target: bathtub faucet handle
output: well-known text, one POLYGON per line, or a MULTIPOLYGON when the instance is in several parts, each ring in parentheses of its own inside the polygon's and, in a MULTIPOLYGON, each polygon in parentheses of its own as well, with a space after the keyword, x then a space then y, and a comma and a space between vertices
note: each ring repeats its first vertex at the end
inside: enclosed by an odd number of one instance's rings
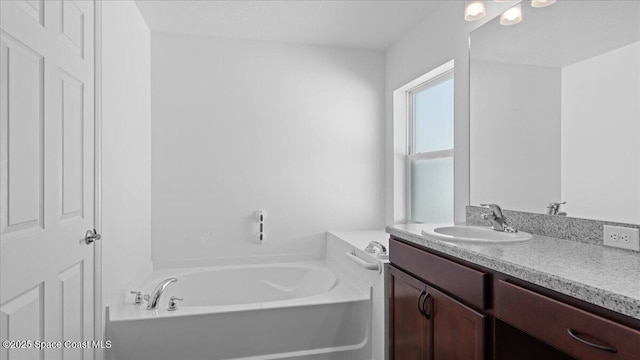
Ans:
POLYGON ((177 305, 177 301, 181 301, 185 299, 179 297, 171 296, 169 301, 169 305, 167 309, 169 311, 174 311, 178 309, 177 305))
POLYGON ((130 291, 131 294, 135 295, 134 302, 133 304, 135 305, 139 305, 142 304, 143 297, 141 292, 139 291, 130 291))

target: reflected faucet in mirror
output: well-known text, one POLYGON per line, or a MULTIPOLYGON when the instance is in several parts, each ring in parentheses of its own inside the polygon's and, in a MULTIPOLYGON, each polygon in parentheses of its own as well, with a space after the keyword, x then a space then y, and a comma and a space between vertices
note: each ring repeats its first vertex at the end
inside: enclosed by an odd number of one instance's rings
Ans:
POLYGON ((480 204, 480 206, 486 207, 491 210, 491 214, 482 214, 481 217, 483 220, 487 220, 491 222, 493 230, 503 232, 507 232, 514 233, 518 231, 508 225, 505 217, 500 206, 496 204, 480 204))
POLYGON ((566 204, 566 202, 552 202, 548 204, 546 214, 551 215, 565 216, 568 214, 565 212, 559 212, 560 206, 564 204, 566 204))

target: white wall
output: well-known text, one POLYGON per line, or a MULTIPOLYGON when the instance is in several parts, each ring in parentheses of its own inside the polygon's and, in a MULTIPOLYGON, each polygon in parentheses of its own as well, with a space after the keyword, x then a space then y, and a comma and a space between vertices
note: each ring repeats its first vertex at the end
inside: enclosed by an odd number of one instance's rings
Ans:
POLYGON ((472 59, 470 108, 474 115, 470 127, 470 204, 476 206, 482 203, 496 203, 507 209, 539 213, 543 213, 547 204, 554 201, 562 201, 560 186, 560 163, 561 95, 561 68, 505 63, 472 59))
POLYGON ((150 32, 133 1, 103 1, 102 6, 103 16, 102 39, 103 68, 102 75, 103 82, 102 153, 102 202, 103 300, 104 306, 120 299, 123 293, 131 290, 125 287, 137 276, 141 276, 151 270, 150 241, 150 176, 151 172, 150 115, 150 32))
POLYGON ((469 32, 476 28, 496 15, 512 6, 512 3, 502 3, 486 2, 487 17, 482 21, 469 23, 464 20, 464 2, 460 1, 442 2, 439 8, 409 33, 389 48, 386 54, 385 114, 385 222, 389 224, 404 219, 397 215, 402 212, 404 201, 405 170, 403 156, 407 151, 402 147, 394 147, 394 137, 402 138, 405 128, 394 123, 392 94, 394 90, 452 59, 455 60, 454 80, 455 114, 454 155, 455 159, 454 170, 454 201, 455 221, 465 221, 465 206, 469 204, 469 83, 468 58, 469 32))
POLYGON ((573 217, 595 218, 636 224, 640 222, 640 68, 640 43, 635 43, 563 68, 562 73, 562 199, 567 202, 565 209, 573 217))
POLYGON ((297 256, 312 258, 323 256, 325 231, 380 228, 383 224, 383 185, 384 128, 383 117, 384 57, 382 52, 235 40, 152 33, 152 256, 157 267, 219 263, 224 258, 242 258, 246 261, 260 261, 297 256), (266 226, 267 241, 258 246, 253 238, 258 229, 253 215, 258 208, 268 211, 266 226))

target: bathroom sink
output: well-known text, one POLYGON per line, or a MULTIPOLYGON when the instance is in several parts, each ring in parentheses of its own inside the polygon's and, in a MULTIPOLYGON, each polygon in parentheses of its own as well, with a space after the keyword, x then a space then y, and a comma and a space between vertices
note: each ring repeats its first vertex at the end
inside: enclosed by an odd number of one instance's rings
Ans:
POLYGON ((515 233, 501 232, 493 230, 489 227, 471 226, 457 225, 459 226, 449 226, 433 228, 428 228, 421 231, 423 235, 431 236, 441 240, 456 242, 483 243, 512 243, 529 241, 533 238, 531 234, 519 231, 515 233))

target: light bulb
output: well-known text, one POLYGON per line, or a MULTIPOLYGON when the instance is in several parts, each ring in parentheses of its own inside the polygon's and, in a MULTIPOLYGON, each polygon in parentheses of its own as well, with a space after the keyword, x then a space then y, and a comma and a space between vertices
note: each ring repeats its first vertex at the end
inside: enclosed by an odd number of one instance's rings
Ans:
POLYGON ((515 6, 502 13, 500 19, 500 24, 503 25, 513 25, 518 23, 522 21, 522 12, 521 5, 519 4, 515 6))
POLYGON ((465 21, 473 21, 481 19, 486 15, 484 1, 465 1, 465 21))
POLYGON ((553 4, 557 1, 555 0, 532 0, 531 2, 531 6, 535 8, 540 8, 548 6, 553 4))

